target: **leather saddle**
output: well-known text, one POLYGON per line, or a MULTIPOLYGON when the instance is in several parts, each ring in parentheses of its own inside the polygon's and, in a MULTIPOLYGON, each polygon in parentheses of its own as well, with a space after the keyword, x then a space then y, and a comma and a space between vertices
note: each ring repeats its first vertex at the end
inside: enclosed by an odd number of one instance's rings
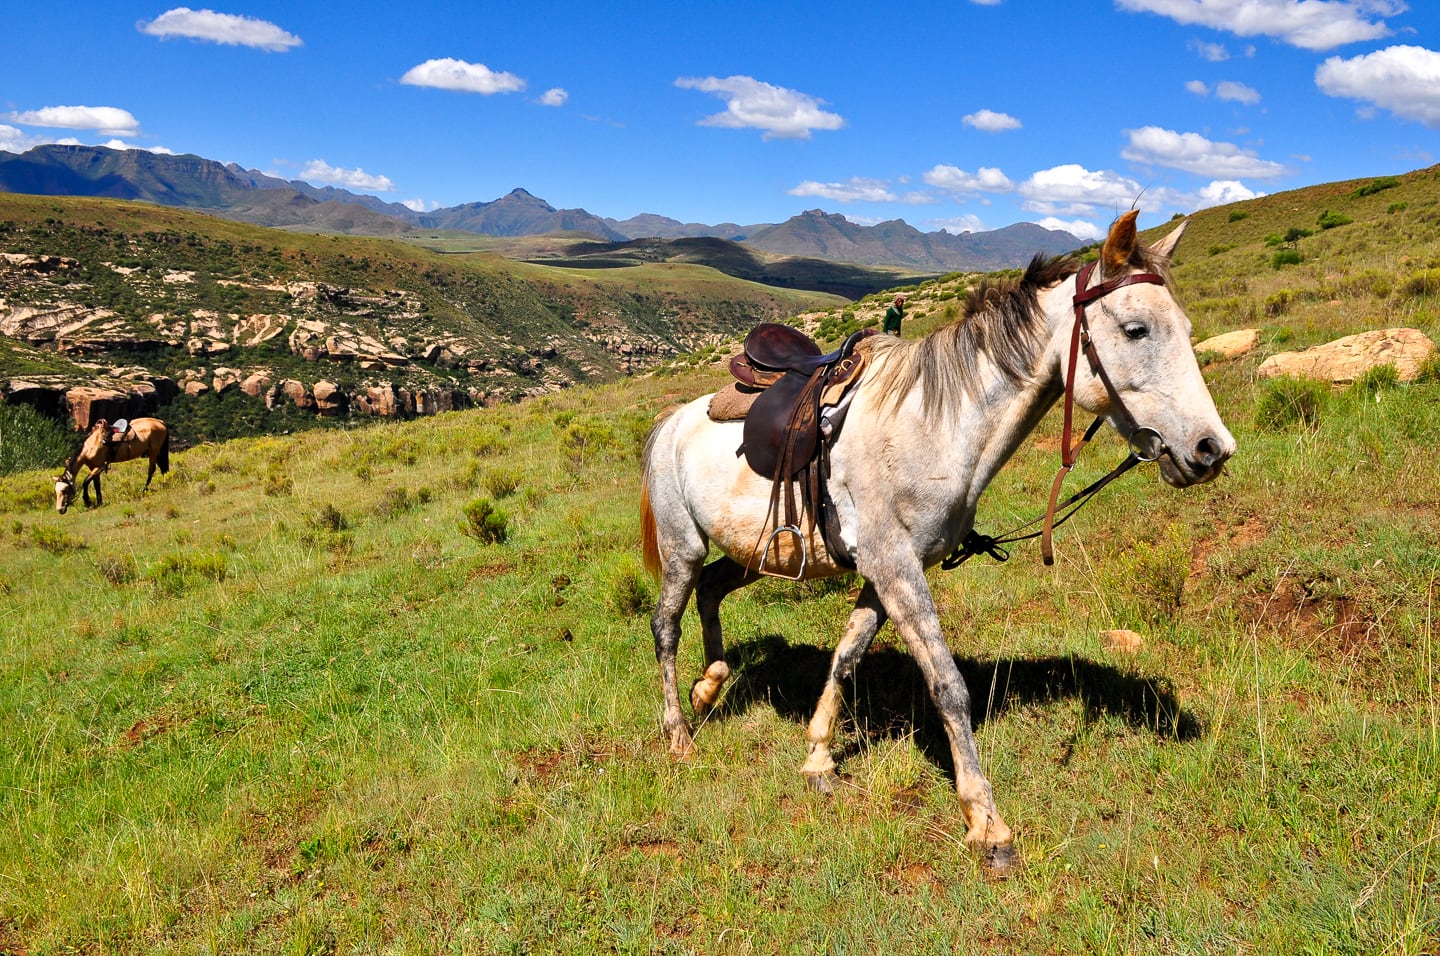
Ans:
POLYGON ((828 443, 838 431, 846 407, 845 394, 859 380, 866 358, 855 347, 875 330, 856 331, 837 351, 824 354, 815 342, 797 329, 774 323, 760 323, 746 337, 743 353, 731 359, 730 367, 741 391, 759 391, 744 418, 740 450, 752 470, 773 482, 766 527, 774 527, 765 544, 756 570, 766 574, 779 574, 765 566, 772 541, 783 533, 793 536, 801 556, 799 571, 785 577, 803 577, 806 563, 805 536, 799 526, 799 513, 806 514, 811 531, 818 525, 832 559, 844 566, 851 566, 839 538, 839 526, 825 486, 828 479, 828 443), (796 509, 795 486, 800 486, 800 506, 796 509))

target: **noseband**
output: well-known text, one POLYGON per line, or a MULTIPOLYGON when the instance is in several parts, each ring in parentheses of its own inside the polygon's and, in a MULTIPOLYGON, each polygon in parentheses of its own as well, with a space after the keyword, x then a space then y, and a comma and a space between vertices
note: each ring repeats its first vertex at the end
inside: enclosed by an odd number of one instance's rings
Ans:
MULTIPOLYGON (((1125 286, 1144 283, 1165 285, 1164 277, 1152 272, 1129 274, 1086 288, 1096 263, 1090 261, 1076 275, 1076 291, 1072 300, 1075 313, 1065 379, 1061 466, 1054 479, 1041 531, 1024 534, 1011 533, 997 538, 971 531, 957 549, 942 561, 941 568, 953 570, 974 554, 985 553, 1002 562, 1009 557, 1003 545, 1039 536, 1042 540, 1042 559, 1046 566, 1053 564, 1052 530, 1067 520, 1095 493, 1138 464, 1157 460, 1170 450, 1158 431, 1148 426, 1141 426, 1126 406, 1103 366, 1091 335, 1085 310, 1087 305, 1125 286), (1064 480, 1076 462, 1079 453, 1098 431, 1106 417, 1097 416, 1078 442, 1073 442, 1073 417, 1078 356, 1083 349, 1092 374, 1104 385, 1110 404, 1109 418, 1130 449, 1126 458, 1107 474, 1061 503, 1059 497, 1064 480), (1071 509, 1056 520, 1056 512, 1066 508, 1071 509)), ((1035 519, 1015 530, 1020 531, 1043 519, 1035 519)))

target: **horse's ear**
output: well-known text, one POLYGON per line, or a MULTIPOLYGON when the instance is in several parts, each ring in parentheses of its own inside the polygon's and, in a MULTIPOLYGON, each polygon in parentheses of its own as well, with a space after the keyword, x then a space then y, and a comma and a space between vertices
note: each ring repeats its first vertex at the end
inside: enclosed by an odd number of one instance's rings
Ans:
POLYGON ((1127 267, 1136 244, 1136 220, 1138 216, 1138 210, 1131 210, 1120 217, 1113 223, 1102 250, 1101 256, 1105 274, 1111 276, 1123 273, 1127 267))
POLYGON ((1167 259, 1172 258, 1174 250, 1178 244, 1188 224, 1188 219, 1185 219, 1171 232, 1151 247, 1151 251, 1167 259))

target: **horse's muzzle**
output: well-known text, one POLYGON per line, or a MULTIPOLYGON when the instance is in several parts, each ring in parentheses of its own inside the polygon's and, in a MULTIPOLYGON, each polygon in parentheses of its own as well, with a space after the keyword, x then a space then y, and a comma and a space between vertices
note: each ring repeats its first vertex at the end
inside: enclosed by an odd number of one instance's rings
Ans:
POLYGON ((1223 470, 1224 465, 1234 452, 1236 447, 1233 437, 1226 431, 1204 435, 1184 452, 1171 448, 1167 449, 1167 454, 1159 460, 1162 478, 1169 484, 1181 488, 1213 481, 1223 470))

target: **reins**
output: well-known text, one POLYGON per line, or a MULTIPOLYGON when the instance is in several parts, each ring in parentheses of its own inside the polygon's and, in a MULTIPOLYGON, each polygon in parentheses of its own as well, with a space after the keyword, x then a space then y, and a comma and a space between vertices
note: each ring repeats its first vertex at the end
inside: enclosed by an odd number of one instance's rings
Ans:
POLYGON ((1054 478, 1045 513, 998 537, 982 534, 972 529, 958 547, 940 563, 943 570, 954 570, 975 554, 984 553, 998 561, 1009 560, 1005 545, 1038 537, 1042 538, 1042 559, 1045 566, 1053 565, 1053 530, 1068 520, 1096 493, 1141 462, 1155 461, 1169 450, 1160 434, 1151 427, 1140 426, 1121 398, 1101 362, 1091 335, 1085 312, 1086 305, 1122 287, 1139 283, 1164 284, 1163 276, 1149 272, 1130 274, 1085 288, 1096 264, 1089 262, 1076 275, 1076 290, 1073 300, 1075 315, 1068 357, 1064 394, 1064 420, 1062 436, 1061 466, 1054 478), (1082 349, 1093 374, 1101 381, 1110 400, 1110 418, 1131 449, 1126 458, 1108 473, 1061 503, 1059 497, 1064 481, 1085 445, 1094 437, 1105 417, 1097 417, 1073 445, 1073 414, 1078 357, 1082 349), (1040 531, 1021 532, 1043 521, 1040 531))

